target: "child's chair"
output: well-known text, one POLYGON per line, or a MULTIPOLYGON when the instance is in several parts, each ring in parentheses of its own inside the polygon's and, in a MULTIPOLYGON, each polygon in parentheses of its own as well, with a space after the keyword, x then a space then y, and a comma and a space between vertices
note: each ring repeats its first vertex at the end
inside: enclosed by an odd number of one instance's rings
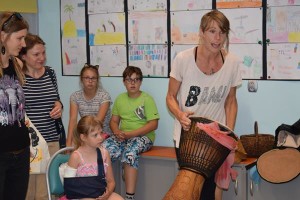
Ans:
POLYGON ((59 166, 64 163, 68 162, 70 155, 71 154, 62 154, 65 153, 65 152, 74 150, 74 147, 66 147, 57 151, 50 159, 47 166, 46 171, 46 179, 48 195, 48 199, 50 200, 52 199, 51 195, 53 195, 58 196, 63 195, 64 191, 63 185, 62 185, 59 173, 59 166))

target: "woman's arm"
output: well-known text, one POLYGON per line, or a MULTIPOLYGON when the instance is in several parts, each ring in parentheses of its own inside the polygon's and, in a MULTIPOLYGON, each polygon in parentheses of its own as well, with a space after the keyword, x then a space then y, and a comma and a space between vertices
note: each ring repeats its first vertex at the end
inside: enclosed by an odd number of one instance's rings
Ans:
POLYGON ((75 130, 77 123, 78 108, 77 104, 71 101, 70 100, 70 104, 69 119, 68 132, 67 137, 66 146, 72 146, 73 138, 73 134, 75 130))
POLYGON ((168 93, 167 91, 166 102, 168 107, 170 111, 176 118, 180 123, 182 125, 183 129, 188 130, 190 127, 191 121, 188 117, 194 113, 192 112, 187 111, 185 112, 181 110, 180 110, 178 101, 177 100, 177 95, 181 85, 181 82, 178 81, 172 77, 170 77, 169 82, 168 93))
POLYGON ((238 105, 236 97, 236 88, 238 87, 231 87, 230 91, 225 101, 225 106, 224 104, 225 110, 226 120, 226 124, 230 129, 234 130, 236 119, 238 107, 238 105))
POLYGON ((101 104, 98 111, 97 116, 98 119, 103 123, 108 110, 110 106, 110 102, 105 102, 101 104))

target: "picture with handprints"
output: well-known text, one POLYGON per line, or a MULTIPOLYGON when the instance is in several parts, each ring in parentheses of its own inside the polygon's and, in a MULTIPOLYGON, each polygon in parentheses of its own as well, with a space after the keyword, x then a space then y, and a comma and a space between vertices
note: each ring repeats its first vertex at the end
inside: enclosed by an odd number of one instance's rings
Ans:
POLYGON ((123 13, 110 13, 108 14, 99 14, 89 15, 89 45, 92 46, 96 45, 115 44, 126 44, 125 20, 125 14, 123 13))
POLYGON ((61 31, 62 59, 63 75, 79 75, 81 68, 87 61, 86 42, 85 13, 85 0, 61 0, 61 31))
POLYGON ((167 10, 167 0, 127 0, 128 7, 128 11, 163 11, 167 10))

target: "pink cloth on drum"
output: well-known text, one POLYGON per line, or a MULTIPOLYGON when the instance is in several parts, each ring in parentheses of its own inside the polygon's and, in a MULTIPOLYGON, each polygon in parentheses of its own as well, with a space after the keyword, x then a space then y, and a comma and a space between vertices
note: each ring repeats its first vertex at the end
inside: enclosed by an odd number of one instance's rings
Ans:
POLYGON ((237 147, 237 141, 227 135, 231 132, 221 131, 217 122, 213 122, 208 124, 201 123, 197 123, 197 127, 204 131, 206 133, 215 140, 219 142, 219 143, 227 148, 231 151, 223 163, 217 171, 215 177, 215 181, 218 187, 222 188, 223 189, 228 189, 230 182, 230 175, 233 180, 235 180, 237 176, 237 172, 231 168, 234 162, 235 154, 235 150, 237 147))

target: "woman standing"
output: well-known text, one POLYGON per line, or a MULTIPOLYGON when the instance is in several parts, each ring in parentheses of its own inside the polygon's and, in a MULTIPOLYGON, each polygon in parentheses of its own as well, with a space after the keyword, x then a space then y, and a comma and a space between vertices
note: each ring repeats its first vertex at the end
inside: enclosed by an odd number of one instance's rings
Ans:
POLYGON ((25 82, 25 78, 22 69, 23 64, 17 57, 22 47, 26 46, 24 39, 28 31, 28 24, 19 13, 4 12, 0 14, 0 47, 1 51, 0 56, 0 199, 5 199, 20 200, 25 199, 28 184, 29 172, 29 157, 30 153, 29 146, 30 145, 28 128, 25 126, 24 109, 25 100, 22 86, 25 82))
MULTIPOLYGON (((236 89, 242 82, 241 74, 239 68, 240 61, 236 56, 228 52, 229 37, 230 25, 229 21, 223 13, 217 10, 213 10, 205 14, 202 18, 199 30, 200 44, 193 48, 181 52, 175 57, 170 74, 169 85, 166 101, 169 109, 175 117, 174 138, 176 148, 179 147, 181 128, 189 131, 191 123, 189 116, 193 115, 206 117, 226 125, 233 131, 235 124, 238 107, 236 96, 236 89)), ((215 199, 222 200, 222 191, 219 187, 217 190, 214 181, 214 175, 210 178, 206 179, 202 189, 201 200, 211 200, 215 199)))
POLYGON ((88 115, 96 116, 103 124, 103 131, 109 135, 111 135, 111 130, 109 126, 111 115, 111 111, 110 107, 111 103, 111 98, 109 94, 106 90, 102 88, 99 76, 98 65, 93 65, 85 64, 80 73, 80 80, 82 89, 73 93, 70 98, 70 114, 68 130, 67 139, 67 146, 72 146, 73 137, 73 133, 77 125, 77 120, 78 112, 81 117, 88 115))
MULTIPOLYGON (((25 73, 26 83, 23 87, 26 101, 26 105, 25 107, 27 115, 46 141, 49 149, 50 156, 59 150, 59 134, 56 129, 55 120, 61 117, 62 113, 62 104, 60 101, 57 85, 56 76, 54 70, 50 67, 45 67, 46 58, 45 42, 37 35, 28 34, 25 38, 26 48, 22 48, 19 56, 22 60, 24 64, 23 70, 25 73)), ((30 175, 27 199, 32 199, 47 200, 46 174, 30 175)))

